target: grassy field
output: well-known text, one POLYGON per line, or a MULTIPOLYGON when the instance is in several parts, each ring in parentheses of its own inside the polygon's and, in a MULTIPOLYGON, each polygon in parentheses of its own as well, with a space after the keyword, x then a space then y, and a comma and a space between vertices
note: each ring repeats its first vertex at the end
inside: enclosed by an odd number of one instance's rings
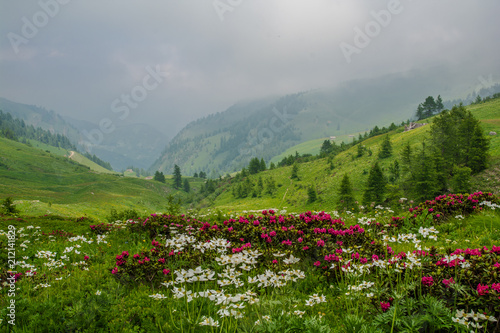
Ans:
POLYGON ((136 219, 139 223, 121 222, 101 225, 88 219, 70 219, 52 215, 36 217, 0 217, 1 268, 0 275, 0 332, 326 332, 469 332, 478 324, 483 327, 472 332, 498 332, 500 283, 496 274, 500 268, 500 215, 498 209, 475 209, 471 215, 452 215, 469 210, 459 207, 445 219, 437 218, 439 203, 433 215, 425 212, 416 218, 410 218, 407 204, 398 212, 382 207, 371 213, 312 213, 278 216, 278 211, 249 214, 212 215, 192 217, 152 216, 136 219), (19 263, 11 269, 17 272, 15 284, 7 279, 12 257, 19 263), (395 213, 400 218, 395 227, 395 213), (451 252, 460 254, 450 259, 451 252))
POLYGON ((41 214, 58 214, 66 216, 85 216, 102 218, 113 208, 118 210, 135 209, 141 212, 158 211, 165 211, 166 198, 170 195, 185 197, 184 193, 173 189, 169 180, 164 184, 151 180, 123 177, 116 174, 103 174, 92 170, 87 166, 82 165, 59 154, 51 153, 0 137, 0 198, 13 197, 21 210, 22 214, 34 215, 41 214))
MULTIPOLYGON (((306 163, 300 163, 298 172, 299 180, 290 180, 292 167, 278 168, 274 170, 269 170, 250 176, 254 184, 257 182, 258 177, 274 179, 278 187, 275 195, 264 195, 254 198, 235 199, 230 188, 225 188, 224 192, 215 199, 213 206, 225 210, 246 210, 267 208, 305 210, 311 209, 320 210, 332 210, 337 208, 337 198, 340 182, 344 174, 348 174, 352 183, 355 197, 360 201, 368 178, 368 174, 372 164, 379 160, 381 168, 386 172, 395 159, 400 159, 400 152, 408 141, 413 148, 421 148, 422 142, 428 135, 430 125, 426 125, 408 132, 399 129, 389 133, 393 149, 393 156, 381 160, 377 157, 380 147, 385 135, 369 138, 361 144, 372 151, 371 157, 367 152, 358 159, 356 146, 336 156, 333 161, 334 169, 330 169, 327 159, 321 159, 306 163), (314 203, 308 204, 307 190, 312 184, 320 198, 314 203)), ((472 190, 480 189, 500 193, 500 135, 490 136, 490 168, 474 177, 472 184, 472 190)), ((496 99, 485 103, 468 107, 481 122, 485 133, 492 131, 500 132, 500 100, 496 99)), ((318 150, 323 140, 310 141, 309 150, 316 144, 318 150)), ((394 196, 399 195, 392 192, 394 196)), ((304 147, 308 146, 305 142, 304 147)))

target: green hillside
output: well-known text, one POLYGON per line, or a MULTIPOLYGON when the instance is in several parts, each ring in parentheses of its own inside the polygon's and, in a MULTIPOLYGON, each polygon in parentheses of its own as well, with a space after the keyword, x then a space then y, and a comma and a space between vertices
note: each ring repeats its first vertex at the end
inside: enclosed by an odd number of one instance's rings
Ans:
MULTIPOLYGON (((21 214, 35 215, 40 214, 59 214, 69 216, 84 216, 103 217, 113 208, 118 210, 135 209, 141 212, 160 211, 165 211, 167 197, 171 194, 182 197, 186 195, 171 188, 168 181, 164 184, 153 181, 119 176, 115 174, 102 174, 63 156, 61 151, 50 152, 0 137, 0 201, 9 196, 13 197, 21 210, 21 214)), ((75 158, 87 164, 93 163, 80 156, 75 158)))
MULTIPOLYGON (((385 135, 369 138, 361 143, 373 152, 371 156, 365 153, 362 157, 357 157, 357 145, 335 156, 332 162, 334 168, 330 170, 330 164, 327 158, 319 159, 310 162, 298 164, 298 172, 299 180, 290 180, 292 166, 269 170, 248 176, 252 183, 257 183, 260 176, 264 181, 271 178, 275 181, 277 190, 274 195, 263 194, 259 197, 251 197, 236 199, 232 193, 234 185, 220 188, 221 193, 213 202, 213 206, 226 210, 239 211, 253 209, 273 208, 300 211, 309 209, 324 210, 335 210, 341 177, 347 172, 353 185, 354 194, 357 200, 361 201, 371 167, 374 162, 379 161, 382 170, 387 174, 388 168, 396 158, 400 159, 400 154, 404 145, 409 142, 413 148, 420 148, 423 140, 429 132, 430 125, 421 127, 404 133, 402 127, 389 133, 394 153, 390 158, 380 160, 377 156, 385 135), (308 188, 312 185, 319 197, 316 202, 308 204, 308 188)), ((500 189, 500 135, 490 136, 490 167, 474 177, 472 181, 473 189, 488 190, 498 193, 500 189)), ((500 99, 495 99, 482 104, 472 105, 467 107, 481 123, 483 129, 486 134, 492 131, 500 133, 500 99)), ((322 140, 314 140, 302 144, 310 150, 314 145, 319 150, 322 140)), ((395 197, 399 193, 389 193, 395 197)), ((424 121, 431 122, 432 118, 424 121)))

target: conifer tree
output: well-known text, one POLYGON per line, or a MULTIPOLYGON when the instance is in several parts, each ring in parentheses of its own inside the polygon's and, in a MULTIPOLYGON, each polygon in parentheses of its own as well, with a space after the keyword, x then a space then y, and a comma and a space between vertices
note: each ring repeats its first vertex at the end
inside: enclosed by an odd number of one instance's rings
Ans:
POLYGON ((298 173, 298 167, 297 163, 294 163, 292 169, 291 175, 291 179, 295 179, 299 180, 298 173))
POLYGON ((310 186, 308 190, 308 203, 312 203, 316 201, 317 199, 317 194, 313 186, 310 186))
POLYGON ((347 174, 344 174, 341 183, 339 190, 339 193, 338 208, 341 209, 347 208, 348 209, 352 208, 355 202, 355 199, 353 195, 352 186, 349 178, 347 174))
POLYGON ((174 179, 173 177, 174 183, 174 188, 178 189, 181 188, 182 184, 182 178, 180 168, 178 165, 174 165, 174 179))
POLYGON ((375 204, 380 204, 384 201, 386 189, 386 185, 387 183, 382 171, 377 161, 372 167, 369 174, 368 179, 367 185, 363 197, 363 204, 368 206, 371 202, 375 202, 375 204))
POLYGON ((392 145, 391 143, 388 135, 386 135, 381 145, 381 149, 379 153, 378 158, 382 159, 390 157, 392 154, 392 145))
POLYGON ((261 158, 260 163, 260 171, 265 171, 266 169, 266 164, 263 158, 261 158))
POLYGON ((189 182, 187 178, 185 178, 183 184, 183 188, 186 193, 189 193, 190 191, 190 186, 189 182))

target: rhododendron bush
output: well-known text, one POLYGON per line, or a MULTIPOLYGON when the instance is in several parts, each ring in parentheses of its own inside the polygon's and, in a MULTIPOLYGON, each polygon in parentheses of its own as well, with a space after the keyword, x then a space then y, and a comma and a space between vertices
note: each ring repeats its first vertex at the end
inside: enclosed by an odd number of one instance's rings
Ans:
MULTIPOLYGON (((231 215, 218 219, 201 216, 153 214, 133 220, 90 224, 86 234, 43 232, 39 227, 27 226, 19 229, 19 247, 25 256, 18 260, 16 273, 2 272, 4 278, 12 277, 26 301, 17 302, 19 313, 49 313, 63 324, 50 324, 49 316, 34 320, 42 331, 73 330, 83 326, 114 331, 129 330, 139 327, 147 331, 182 332, 186 331, 259 332, 306 331, 336 332, 372 330, 377 331, 403 331, 411 326, 420 331, 496 332, 500 318, 500 243, 483 245, 476 239, 473 246, 454 246, 456 240, 443 239, 441 227, 453 222, 458 226, 470 215, 497 218, 498 199, 491 194, 478 192, 473 194, 441 196, 408 209, 407 214, 394 215, 391 209, 379 206, 374 213, 305 212, 288 214, 270 209, 251 214, 231 215), (53 310, 42 311, 46 306, 53 310)), ((29 331, 33 326, 26 321, 19 325, 29 331)))

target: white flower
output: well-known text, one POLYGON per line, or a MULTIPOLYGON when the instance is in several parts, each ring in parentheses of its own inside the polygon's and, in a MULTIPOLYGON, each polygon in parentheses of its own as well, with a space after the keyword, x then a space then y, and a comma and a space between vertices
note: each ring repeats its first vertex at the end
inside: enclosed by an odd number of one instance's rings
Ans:
POLYGON ((206 326, 219 327, 219 323, 218 321, 214 321, 214 319, 210 317, 207 317, 203 316, 202 319, 203 319, 202 322, 199 323, 200 326, 206 326))
POLYGON ((95 293, 95 295, 101 295, 101 291, 99 290, 98 289, 95 293))

